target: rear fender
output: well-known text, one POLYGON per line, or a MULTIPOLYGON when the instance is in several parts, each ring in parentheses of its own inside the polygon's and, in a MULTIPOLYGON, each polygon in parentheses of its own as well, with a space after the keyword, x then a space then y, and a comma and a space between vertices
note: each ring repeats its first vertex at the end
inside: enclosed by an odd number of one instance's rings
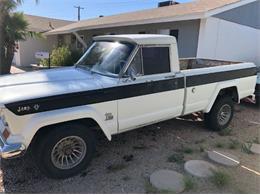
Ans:
MULTIPOLYGON (((220 82, 217 86, 215 92, 215 94, 214 92, 209 103, 205 110, 202 111, 205 113, 211 112, 210 111, 214 104, 219 94, 222 89, 226 89, 228 88, 235 87, 237 91, 238 81, 236 80, 231 80, 233 81, 224 82, 220 82)), ((239 93, 237 93, 237 103, 240 103, 240 100, 239 93)))

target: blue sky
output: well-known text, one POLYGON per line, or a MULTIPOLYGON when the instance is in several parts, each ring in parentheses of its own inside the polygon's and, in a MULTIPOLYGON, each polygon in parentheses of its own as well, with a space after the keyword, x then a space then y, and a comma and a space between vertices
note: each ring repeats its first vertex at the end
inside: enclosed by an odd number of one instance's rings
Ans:
MULTIPOLYGON (((73 20, 77 20, 77 10, 73 7, 79 5, 85 8, 81 12, 81 19, 86 19, 96 17, 100 15, 106 15, 104 16, 120 13, 138 10, 153 8, 157 7, 157 3, 164 0, 39 0, 39 4, 35 4, 35 0, 24 0, 23 5, 18 7, 18 11, 22 11, 27 14, 56 18, 60 19, 73 20)), ((192 0, 180 0, 177 2, 187 2, 192 0)))

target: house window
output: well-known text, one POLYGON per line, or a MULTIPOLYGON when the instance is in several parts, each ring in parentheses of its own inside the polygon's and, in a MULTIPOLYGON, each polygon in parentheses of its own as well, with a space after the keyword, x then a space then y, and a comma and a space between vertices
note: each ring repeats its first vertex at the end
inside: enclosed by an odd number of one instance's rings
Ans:
MULTIPOLYGON (((83 46, 77 38, 77 40, 76 45, 77 49, 83 49, 83 46)), ((80 37, 84 42, 84 35, 80 35, 80 37)))
POLYGON ((175 37, 178 42, 179 33, 179 30, 170 30, 170 35, 175 37))
POLYGON ((142 31, 137 34, 146 34, 146 32, 144 31, 142 31))

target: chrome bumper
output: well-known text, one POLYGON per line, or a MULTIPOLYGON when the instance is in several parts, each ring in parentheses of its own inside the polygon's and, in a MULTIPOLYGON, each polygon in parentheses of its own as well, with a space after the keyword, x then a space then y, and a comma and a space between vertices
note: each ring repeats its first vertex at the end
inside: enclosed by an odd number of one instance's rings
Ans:
POLYGON ((25 149, 26 149, 24 145, 20 143, 10 144, 6 143, 2 137, 2 135, 0 135, 0 157, 6 159, 14 158, 22 155, 23 153, 24 155, 25 149))
POLYGON ((6 159, 13 158, 22 155, 25 151, 26 147, 22 144, 20 143, 8 144, 2 134, 2 133, 5 128, 4 124, 3 123, 1 119, 0 121, 0 157, 6 159))

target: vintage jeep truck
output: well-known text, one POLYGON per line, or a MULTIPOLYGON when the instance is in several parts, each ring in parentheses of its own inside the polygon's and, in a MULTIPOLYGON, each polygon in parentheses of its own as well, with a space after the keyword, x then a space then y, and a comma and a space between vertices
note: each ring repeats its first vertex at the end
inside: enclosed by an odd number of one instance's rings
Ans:
POLYGON ((94 38, 94 43, 73 67, 39 71, 0 77, 0 84, 0 136, 1 154, 2 158, 9 158, 20 156, 30 148, 37 164, 42 172, 53 178, 65 178, 76 174, 85 169, 94 155, 96 141, 95 132, 102 131, 109 141, 113 135, 151 124, 199 111, 205 113, 205 122, 209 129, 218 131, 228 126, 233 116, 234 110, 233 103, 239 103, 241 99, 254 93, 256 81, 256 66, 251 63, 242 63, 211 66, 199 68, 190 64, 180 69, 176 39, 170 36, 162 35, 113 35, 109 36, 101 36, 94 38))

